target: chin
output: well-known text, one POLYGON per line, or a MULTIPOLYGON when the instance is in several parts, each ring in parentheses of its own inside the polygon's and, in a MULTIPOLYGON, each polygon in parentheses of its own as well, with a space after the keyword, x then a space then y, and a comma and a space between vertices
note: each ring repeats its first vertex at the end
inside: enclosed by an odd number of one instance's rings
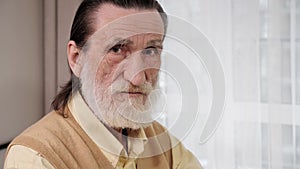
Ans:
POLYGON ((131 107, 133 106, 126 106, 122 105, 118 106, 114 106, 110 105, 113 106, 109 108, 99 107, 98 111, 95 111, 94 113, 98 119, 104 123, 108 126, 112 128, 126 128, 136 130, 141 128, 145 128, 151 125, 153 121, 152 117, 150 112, 146 112, 146 111, 142 112, 138 111, 134 108, 131 107))

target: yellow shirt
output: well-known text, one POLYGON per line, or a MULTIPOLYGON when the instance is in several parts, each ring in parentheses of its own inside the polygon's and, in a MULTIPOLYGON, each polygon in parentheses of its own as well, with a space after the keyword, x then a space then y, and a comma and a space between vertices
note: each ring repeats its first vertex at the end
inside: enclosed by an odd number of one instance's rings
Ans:
MULTIPOLYGON (((144 146, 148 140, 143 129, 140 129, 138 137, 140 139, 128 139, 128 153, 124 150, 123 146, 111 133, 96 117, 91 111, 84 101, 79 93, 76 93, 73 97, 68 104, 70 110, 75 119, 82 128, 87 134, 96 144, 102 151, 105 156, 115 169, 136 169, 136 163, 135 158, 144 151, 144 146), (129 160, 125 160, 119 156, 122 155, 126 157, 130 156, 129 160), (101 133, 101 136, 98 134, 101 133)), ((44 158, 37 152, 27 147, 19 145, 16 145, 11 147, 9 152, 8 152, 4 167, 4 169, 54 169, 54 167, 44 158)), ((196 169, 201 168, 200 164, 194 156, 180 144, 177 144, 172 150, 173 168, 182 169, 196 169), (184 154, 184 159, 178 157, 184 154)), ((171 136, 171 141, 175 143, 179 142, 175 138, 171 136)))

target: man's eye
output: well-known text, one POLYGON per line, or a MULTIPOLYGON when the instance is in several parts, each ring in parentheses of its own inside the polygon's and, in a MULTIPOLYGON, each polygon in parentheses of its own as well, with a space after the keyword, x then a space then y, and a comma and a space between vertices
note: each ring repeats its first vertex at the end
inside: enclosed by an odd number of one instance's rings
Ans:
POLYGON ((145 55, 152 56, 154 56, 159 54, 159 53, 158 49, 155 47, 149 47, 145 49, 141 52, 145 55))
POLYGON ((112 52, 116 54, 121 54, 123 51, 123 45, 119 44, 120 45, 116 45, 109 50, 111 52, 112 52))

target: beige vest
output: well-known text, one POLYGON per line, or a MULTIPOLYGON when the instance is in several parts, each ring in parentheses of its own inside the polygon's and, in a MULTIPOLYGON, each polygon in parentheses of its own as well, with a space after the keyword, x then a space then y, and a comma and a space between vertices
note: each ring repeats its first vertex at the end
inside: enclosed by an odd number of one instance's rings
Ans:
MULTIPOLYGON (((64 114, 65 118, 58 112, 53 111, 38 122, 24 131, 24 132, 14 139, 7 149, 14 145, 22 145, 30 148, 38 152, 53 165, 56 169, 113 169, 113 167, 103 154, 97 145, 92 141, 75 120, 74 118, 66 107, 64 114)), ((165 169, 172 168, 172 155, 170 150, 171 145, 169 137, 164 136, 160 137, 165 130, 160 124, 154 122, 152 126, 145 129, 145 131, 147 138, 155 138, 156 141, 146 144, 145 151, 146 155, 150 153, 149 151, 157 150, 161 150, 161 153, 153 157, 141 158, 137 158, 137 169, 165 169), (161 135, 158 137, 153 137, 153 136, 161 135)))

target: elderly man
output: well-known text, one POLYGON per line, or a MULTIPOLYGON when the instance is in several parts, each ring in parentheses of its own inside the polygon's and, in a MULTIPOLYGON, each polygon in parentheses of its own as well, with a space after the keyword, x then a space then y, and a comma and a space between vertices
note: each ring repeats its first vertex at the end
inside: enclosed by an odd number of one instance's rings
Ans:
POLYGON ((8 149, 4 168, 18 168, 23 169, 42 168, 73 169, 77 168, 92 169, 100 168, 105 169, 117 168, 122 169, 165 169, 169 168, 196 169, 201 167, 196 158, 187 150, 158 123, 153 120, 153 115, 156 96, 158 74, 161 62, 160 58, 163 40, 165 36, 167 23, 167 17, 159 3, 154 0, 84 0, 78 9, 72 25, 70 41, 67 46, 68 63, 71 70, 71 79, 55 98, 52 104, 54 111, 26 130, 12 141, 8 149))

